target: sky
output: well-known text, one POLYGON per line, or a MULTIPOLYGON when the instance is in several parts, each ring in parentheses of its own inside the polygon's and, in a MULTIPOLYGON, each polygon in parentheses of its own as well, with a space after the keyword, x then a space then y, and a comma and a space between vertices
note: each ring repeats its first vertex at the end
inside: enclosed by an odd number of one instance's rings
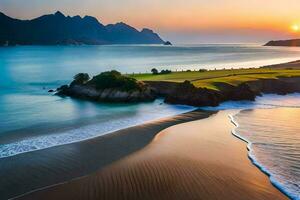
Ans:
POLYGON ((262 43, 270 40, 296 38, 300 38, 300 1, 298 0, 104 0, 0 0, 0 11, 14 18, 27 19, 31 19, 39 16, 45 14, 53 13, 58 10, 62 12, 66 15, 90 15, 95 17, 103 24, 115 23, 121 21, 140 29, 144 27, 150 28, 159 33, 165 40, 169 40, 176 43, 262 43))

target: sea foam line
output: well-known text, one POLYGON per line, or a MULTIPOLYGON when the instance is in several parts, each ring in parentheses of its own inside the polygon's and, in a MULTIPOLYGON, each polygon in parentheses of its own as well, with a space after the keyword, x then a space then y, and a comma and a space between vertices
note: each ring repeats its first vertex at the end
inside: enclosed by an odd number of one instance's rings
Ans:
POLYGON ((233 136, 247 143, 248 156, 252 163, 265 174, 269 177, 271 183, 280 191, 291 199, 294 200, 299 200, 298 197, 286 190, 286 188, 278 181, 276 179, 269 170, 259 163, 256 158, 254 154, 254 150, 250 147, 252 147, 252 142, 238 134, 236 130, 239 126, 239 125, 236 120, 235 120, 233 115, 229 114, 229 117, 232 124, 234 124, 235 128, 231 131, 233 136))
POLYGON ((144 118, 131 118, 121 119, 114 121, 109 121, 104 123, 98 124, 93 124, 63 132, 43 136, 39 136, 26 139, 6 144, 0 145, 0 159, 40 150, 46 149, 59 146, 70 144, 87 140, 102 136, 108 134, 124 129, 150 122, 154 120, 158 120, 163 118, 177 115, 192 111, 196 109, 195 107, 184 107, 184 109, 174 112, 166 114, 154 115, 149 115, 144 118))

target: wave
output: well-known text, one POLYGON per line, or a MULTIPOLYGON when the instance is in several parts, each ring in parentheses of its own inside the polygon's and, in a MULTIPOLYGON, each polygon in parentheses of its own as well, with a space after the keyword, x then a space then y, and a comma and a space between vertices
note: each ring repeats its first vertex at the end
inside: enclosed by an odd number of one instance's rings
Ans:
POLYGON ((162 109, 160 113, 142 113, 142 116, 139 115, 130 117, 128 116, 116 119, 110 119, 100 123, 91 124, 77 128, 72 129, 45 135, 41 136, 36 136, 5 144, 0 145, 0 159, 2 158, 14 156, 20 154, 44 149, 53 147, 82 141, 90 139, 114 132, 123 129, 135 126, 155 120, 180 114, 192 111, 196 109, 195 107, 185 106, 172 106, 172 109, 168 110, 169 109, 164 110, 162 109))
MULTIPOLYGON (((111 121, 111 120, 97 124, 92 124, 80 127, 80 128, 70 130, 57 133, 47 134, 49 135, 31 137, 27 139, 23 139, 19 141, 13 142, 6 144, 0 145, 0 158, 8 157, 23 153, 39 150, 56 146, 77 142, 89 139, 113 132, 122 129, 141 124, 152 120, 153 119, 160 119, 160 118, 179 114, 197 109, 194 107, 189 107, 181 106, 181 108, 175 111, 166 111, 165 115, 163 112, 159 113, 151 114, 147 113, 146 116, 143 112, 143 116, 129 117, 128 116, 124 118, 111 121)), ((283 99, 300 99, 300 94, 291 94, 286 96, 272 95, 265 95, 262 97, 258 97, 255 102, 246 101, 230 102, 226 102, 217 107, 205 107, 201 109, 208 110, 248 109, 261 108, 288 107, 299 108, 300 101, 293 101, 297 104, 291 105, 290 103, 285 105, 281 103, 283 99)))
POLYGON ((232 134, 239 139, 247 143, 248 156, 252 163, 264 173, 268 176, 272 184, 279 190, 291 199, 295 200, 299 200, 299 197, 291 192, 278 180, 272 175, 272 172, 265 167, 260 163, 258 161, 256 157, 255 158, 254 150, 252 147, 253 143, 244 137, 239 134, 239 133, 235 130, 239 128, 239 126, 238 122, 237 122, 234 117, 238 114, 233 115, 229 115, 229 117, 232 123, 235 127, 236 128, 232 130, 232 134))

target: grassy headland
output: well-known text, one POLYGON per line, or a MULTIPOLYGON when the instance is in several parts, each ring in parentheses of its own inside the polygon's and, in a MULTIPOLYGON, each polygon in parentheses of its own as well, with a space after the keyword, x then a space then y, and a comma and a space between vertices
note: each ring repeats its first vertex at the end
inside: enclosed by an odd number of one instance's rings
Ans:
POLYGON ((83 73, 76 75, 74 81, 69 85, 61 87, 58 91, 61 94, 73 97, 88 99, 96 101, 123 102, 130 102, 151 101, 158 97, 164 97, 166 103, 196 106, 216 106, 225 101, 255 100, 256 96, 260 95, 264 93, 271 94, 269 93, 285 95, 289 93, 300 92, 300 62, 292 62, 279 65, 269 66, 259 68, 241 69, 208 70, 202 69, 195 71, 190 70, 178 72, 171 71, 167 69, 159 72, 157 69, 151 69, 152 73, 124 75, 116 71, 104 72, 94 77, 90 81, 88 75, 83 73))
POLYGON ((277 69, 272 67, 268 68, 264 68, 242 69, 228 69, 220 70, 198 71, 192 71, 174 72, 167 74, 149 74, 151 73, 128 75, 131 77, 136 79, 140 81, 156 81, 177 82, 179 83, 187 80, 191 82, 195 87, 200 88, 204 88, 216 90, 219 90, 219 83, 223 83, 228 84, 235 86, 245 82, 253 81, 261 79, 276 79, 286 77, 300 77, 300 69, 277 69))

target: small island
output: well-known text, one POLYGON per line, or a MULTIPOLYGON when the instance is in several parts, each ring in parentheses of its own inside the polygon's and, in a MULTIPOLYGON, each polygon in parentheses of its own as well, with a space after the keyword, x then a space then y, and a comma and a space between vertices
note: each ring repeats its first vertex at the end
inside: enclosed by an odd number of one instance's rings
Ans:
POLYGON ((167 46, 172 46, 172 43, 169 41, 167 41, 163 44, 167 46))
POLYGON ((133 78, 122 75, 120 72, 113 70, 112 71, 104 72, 94 76, 91 80, 89 75, 85 73, 80 73, 74 76, 74 80, 68 85, 64 85, 57 89, 57 95, 67 96, 84 99, 96 101, 109 102, 138 102, 153 101, 155 98, 155 94, 151 88, 146 84, 133 78))

